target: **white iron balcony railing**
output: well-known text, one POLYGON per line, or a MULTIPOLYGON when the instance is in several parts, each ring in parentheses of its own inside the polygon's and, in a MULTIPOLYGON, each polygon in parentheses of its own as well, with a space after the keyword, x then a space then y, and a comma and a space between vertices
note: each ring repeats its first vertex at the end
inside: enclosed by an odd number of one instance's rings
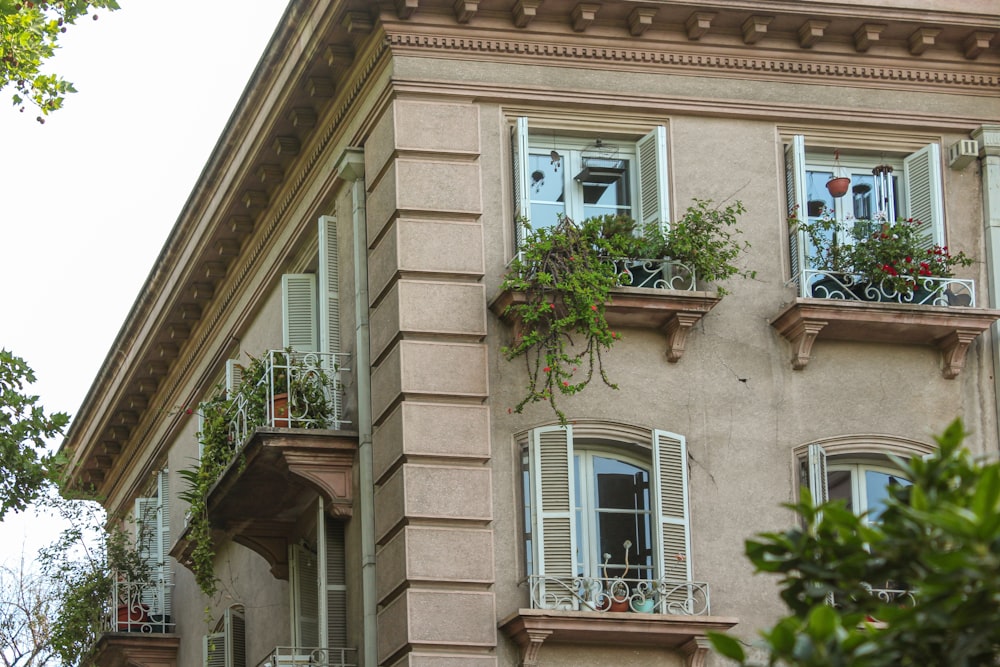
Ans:
POLYGON ((103 610, 102 628, 106 632, 167 633, 174 632, 174 623, 170 615, 172 585, 162 580, 138 581, 119 580, 113 583, 111 598, 103 610))
POLYGON ((661 259, 618 259, 613 260, 619 279, 619 284, 624 287, 638 287, 671 290, 691 291, 696 289, 696 276, 693 269, 677 261, 661 259))
POLYGON ((529 580, 532 609, 540 609, 609 612, 627 612, 681 615, 710 615, 709 587, 707 583, 664 579, 655 580, 620 578, 609 579, 585 577, 568 578, 531 575, 529 580))
POLYGON ((345 648, 284 647, 279 645, 264 659, 256 667, 357 667, 357 656, 356 649, 345 648))
POLYGON ((955 306, 974 307, 976 303, 974 281, 969 279, 931 277, 908 280, 913 286, 912 291, 900 292, 888 281, 873 283, 867 281, 857 274, 832 272, 809 269, 804 271, 799 294, 806 298, 835 299, 874 302, 883 302, 935 306, 955 306))
POLYGON ((339 429, 349 422, 345 419, 343 389, 339 372, 350 370, 347 366, 349 355, 338 353, 300 352, 293 350, 269 350, 264 357, 265 373, 256 386, 245 388, 234 397, 230 422, 233 441, 242 444, 257 426, 276 428, 318 428, 339 429))

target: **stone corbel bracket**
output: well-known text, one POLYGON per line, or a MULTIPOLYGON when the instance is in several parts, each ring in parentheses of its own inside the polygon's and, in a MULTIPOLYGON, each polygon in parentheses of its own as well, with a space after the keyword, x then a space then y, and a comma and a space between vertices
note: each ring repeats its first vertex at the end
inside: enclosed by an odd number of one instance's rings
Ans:
MULTIPOLYGON (((682 291, 624 287, 611 290, 610 300, 605 304, 605 318, 612 327, 646 328, 660 331, 667 339, 666 359, 671 363, 679 361, 685 351, 688 334, 692 328, 720 302, 722 298, 713 293, 701 291, 682 291)), ((524 293, 507 290, 499 294, 490 305, 492 311, 513 326, 515 339, 521 335, 522 324, 517 317, 507 312, 510 306, 526 303, 528 299, 524 293)))
POLYGON ((926 306, 890 303, 878 303, 798 298, 769 323, 792 345, 792 368, 802 371, 810 361, 814 342, 819 339, 933 346, 942 352, 942 376, 947 379, 955 379, 963 369, 969 346, 984 331, 1000 318, 1000 310, 993 310, 963 307, 926 306))

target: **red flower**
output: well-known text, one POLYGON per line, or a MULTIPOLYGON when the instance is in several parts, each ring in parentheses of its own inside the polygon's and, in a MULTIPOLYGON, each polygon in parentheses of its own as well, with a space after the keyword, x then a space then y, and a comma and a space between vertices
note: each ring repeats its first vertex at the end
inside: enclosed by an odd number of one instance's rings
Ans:
POLYGON ((554 303, 550 303, 549 306, 552 311, 553 309, 554 311, 555 307, 554 303))
POLYGON ((551 367, 547 366, 543 368, 543 371, 547 373, 551 372, 551 367))
POLYGON ((598 309, 599 308, 595 305, 591 305, 591 310, 593 311, 597 311, 598 309))
POLYGON ((568 387, 569 385, 568 381, 563 381, 563 385, 564 387, 568 387))
POLYGON ((187 408, 185 412, 186 412, 187 415, 191 415, 193 414, 193 410, 191 408, 187 408))

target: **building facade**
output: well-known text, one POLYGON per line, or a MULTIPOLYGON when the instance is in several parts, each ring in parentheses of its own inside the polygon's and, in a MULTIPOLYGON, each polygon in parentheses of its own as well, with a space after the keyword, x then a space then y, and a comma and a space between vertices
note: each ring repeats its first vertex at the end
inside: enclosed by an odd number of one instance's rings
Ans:
POLYGON ((895 473, 887 456, 933 452, 933 434, 960 415, 973 433, 966 444, 976 453, 995 452, 998 441, 997 295, 1000 288, 1000 17, 995 0, 776 1, 294 0, 277 30, 66 438, 69 484, 100 496, 113 518, 156 525, 149 553, 157 584, 141 599, 140 618, 113 618, 94 653, 99 665, 340 665, 436 667, 723 664, 707 651, 706 631, 730 629, 748 642, 783 611, 772 579, 754 575, 742 552, 744 538, 788 525, 801 482, 871 509, 895 473), (696 199, 744 204, 738 227, 751 247, 740 260, 756 277, 728 282, 722 298, 712 285, 617 287, 605 312, 622 337, 603 360, 618 389, 597 385, 560 401, 570 423, 563 427, 544 401, 514 412, 528 379, 522 362, 504 359, 517 326, 502 314, 513 296, 500 287, 528 219, 535 227, 612 212, 669 225, 696 199), (789 226, 789 214, 817 219, 824 211, 844 222, 883 214, 920 219, 932 241, 978 259, 928 300, 870 301, 840 285, 822 292, 806 239, 789 226), (199 442, 219 397, 228 399, 225 430, 233 451, 202 497, 205 525, 190 511, 190 474, 207 454, 199 442), (292 381, 318 377, 326 406, 318 422, 299 413, 292 381), (196 583, 200 524, 208 528, 216 592, 207 597, 196 583), (261 414, 233 399, 255 358, 263 375, 261 414), (851 177, 852 191, 837 199, 824 188, 829 176, 851 177))

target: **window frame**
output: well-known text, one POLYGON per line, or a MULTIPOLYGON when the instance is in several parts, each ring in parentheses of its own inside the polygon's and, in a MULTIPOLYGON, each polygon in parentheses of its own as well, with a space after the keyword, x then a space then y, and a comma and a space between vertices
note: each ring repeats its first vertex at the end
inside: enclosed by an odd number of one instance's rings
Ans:
MULTIPOLYGON (((647 133, 636 136, 626 131, 610 131, 576 132, 572 135, 560 129, 543 128, 546 134, 539 134, 533 125, 529 131, 529 116, 517 116, 510 129, 512 188, 514 227, 514 252, 518 253, 526 234, 524 221, 530 222, 531 215, 529 159, 530 154, 543 155, 560 148, 559 141, 564 139, 570 147, 565 150, 582 150, 586 145, 595 142, 578 137, 598 136, 618 146, 629 145, 631 184, 631 216, 642 224, 655 221, 666 227, 670 222, 669 171, 667 133, 666 126, 661 124, 651 125, 647 133)), ((570 183, 573 179, 570 166, 564 164, 562 168, 564 183, 570 183)))
MULTIPOLYGON (((517 438, 521 459, 522 489, 527 492, 522 498, 523 519, 525 523, 525 575, 541 578, 541 595, 544 596, 544 579, 570 580, 577 576, 576 563, 587 563, 582 556, 574 553, 579 545, 575 498, 578 487, 576 480, 575 448, 629 462, 638 461, 649 470, 649 482, 651 568, 654 581, 692 582, 691 531, 686 439, 678 434, 656 429, 617 428, 604 423, 578 421, 566 426, 543 426, 524 432, 517 438), (547 546, 547 538, 555 542, 555 547, 547 546)), ((586 577, 601 578, 600 572, 585 572, 586 577)), ((587 516, 586 520, 594 525, 595 519, 587 516)))
MULTIPOLYGON (((859 148, 846 150, 840 154, 841 167, 846 163, 849 169, 861 169, 860 165, 870 163, 874 166, 884 161, 894 165, 902 162, 902 170, 898 177, 899 187, 896 195, 901 211, 896 211, 896 217, 917 219, 922 223, 920 231, 928 237, 928 247, 935 245, 946 245, 946 231, 944 203, 944 175, 941 144, 936 141, 929 141, 915 150, 910 145, 895 147, 879 141, 880 150, 876 152, 859 148)), ((796 133, 786 138, 784 148, 786 205, 789 215, 796 211, 800 219, 808 215, 807 185, 807 172, 814 167, 833 166, 834 158, 830 138, 814 142, 804 134, 796 133)), ((809 268, 806 249, 810 248, 804 230, 788 228, 791 279, 800 284, 800 296, 810 297, 810 287, 802 277, 809 268)), ((840 216, 838 222, 846 221, 840 216)))

